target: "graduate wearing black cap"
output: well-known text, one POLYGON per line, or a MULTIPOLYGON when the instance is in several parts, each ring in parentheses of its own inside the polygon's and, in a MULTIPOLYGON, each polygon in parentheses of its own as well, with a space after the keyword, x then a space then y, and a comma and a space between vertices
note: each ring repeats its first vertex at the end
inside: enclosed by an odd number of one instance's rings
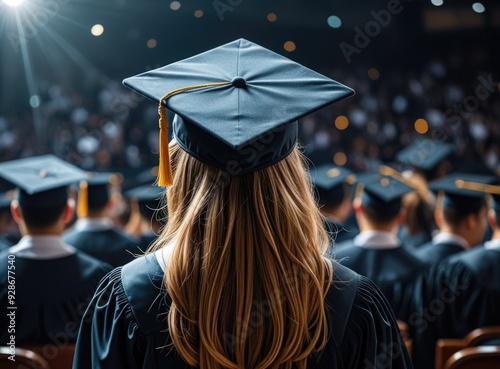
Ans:
MULTIPOLYGON (((500 196, 496 195, 488 215, 490 224, 494 230, 492 239, 482 245, 463 251, 454 253, 433 266, 428 276, 423 296, 423 306, 417 310, 411 320, 411 324, 415 326, 418 333, 412 341, 426 352, 426 356, 421 355, 422 368, 428 368, 434 364, 434 355, 436 341, 441 338, 463 338, 474 329, 483 327, 500 325, 500 316, 497 311, 500 304, 500 204, 500 196)), ((462 180, 466 176, 460 176, 460 182, 454 184, 470 195, 475 192, 478 196, 475 201, 481 202, 485 193, 500 193, 500 186, 485 185, 484 182, 490 182, 489 178, 481 177, 467 177, 476 180, 471 182, 462 180)))
POLYGON ((429 182, 444 177, 447 173, 446 162, 446 158, 452 155, 454 148, 452 144, 448 143, 440 142, 428 139, 418 139, 409 146, 399 152, 396 156, 397 161, 410 167, 414 173, 429 182))
POLYGON ((443 177, 447 174, 449 164, 446 159, 452 155, 454 150, 453 144, 441 142, 429 139, 418 139, 410 145, 399 152, 396 156, 397 160, 411 169, 403 173, 419 190, 405 197, 404 202, 405 208, 407 212, 407 218, 404 224, 400 227, 399 236, 407 248, 414 250, 431 240, 433 232, 437 229, 433 219, 434 208, 436 200, 433 194, 427 187, 429 182, 443 177))
POLYGON ((354 199, 354 208, 360 229, 360 233, 354 239, 339 245, 333 255, 342 264, 371 279, 378 285, 391 304, 397 318, 408 323, 409 317, 414 310, 414 297, 420 290, 424 274, 429 266, 411 254, 397 237, 397 231, 405 216, 401 198, 414 189, 391 177, 376 173, 360 175, 358 179, 359 185, 362 190, 361 196, 354 199))
POLYGON ((327 231, 331 236, 332 244, 338 244, 344 241, 351 239, 356 236, 359 230, 355 229, 347 229, 345 224, 352 211, 352 204, 350 192, 350 186, 355 180, 353 173, 348 169, 331 165, 323 165, 323 166, 310 168, 311 179, 315 187, 318 202, 321 212, 324 217, 325 227, 327 231))
POLYGON ((439 271, 436 283, 440 291, 447 287, 452 286, 452 292, 456 297, 456 301, 446 307, 447 311, 445 315, 437 319, 438 337, 462 338, 476 328, 500 325, 500 315, 498 311, 500 303, 500 186, 487 186, 477 183, 472 184, 481 191, 495 191, 488 217, 489 222, 493 230, 492 238, 480 246, 468 251, 452 256, 439 265, 439 271))
POLYGON ((131 204, 132 213, 131 217, 138 215, 138 218, 133 235, 139 239, 139 246, 142 251, 146 251, 151 244, 156 240, 161 230, 165 225, 168 217, 168 211, 165 205, 164 192, 162 188, 150 184, 137 187, 127 191, 124 195, 130 200, 131 204))
POLYGON ((310 189, 310 183, 297 144, 298 118, 353 94, 349 88, 249 41, 240 39, 182 61, 124 80, 126 85, 161 103, 159 184, 170 186, 167 193, 169 221, 158 242, 158 250, 117 269, 103 281, 81 326, 73 369, 223 367, 283 367, 289 364, 301 368, 344 368, 377 367, 382 361, 392 368, 412 367, 393 314, 385 298, 371 281, 336 263, 328 262, 318 250, 328 248, 328 239, 310 189), (167 146, 167 123, 163 105, 176 113, 173 123, 174 142, 167 146), (336 285, 326 283, 331 277, 336 285))
POLYGON ((19 243, 0 254, 0 304, 8 310, 0 315, 0 325, 5 328, 0 331, 0 341, 4 344, 8 342, 12 333, 7 328, 10 324, 10 318, 15 315, 15 345, 40 344, 55 344, 75 341, 79 322, 101 278, 111 270, 111 266, 80 252, 62 240, 61 235, 67 222, 71 219, 74 206, 68 199, 67 186, 85 177, 84 172, 50 155, 48 155, 0 163, 0 177, 18 187, 18 196, 12 203, 12 213, 21 230, 23 236, 19 243), (12 301, 9 287, 13 280, 15 285, 15 297, 12 301))
POLYGON ((108 173, 95 173, 88 174, 86 179, 80 183, 80 190, 78 208, 78 214, 79 218, 72 228, 65 233, 64 240, 78 249, 115 267, 123 265, 134 259, 134 255, 140 252, 138 240, 116 229, 109 215, 112 206, 109 190, 110 180, 113 175, 108 173))
POLYGON ((439 192, 438 204, 435 213, 436 222, 440 230, 438 234, 433 237, 432 241, 422 246, 414 252, 416 256, 430 263, 438 263, 447 257, 467 250, 481 243, 486 229, 486 217, 487 209, 484 193, 460 187, 460 183, 467 181, 488 184, 496 179, 491 176, 485 176, 461 173, 455 173, 447 177, 430 183, 429 188, 439 192))

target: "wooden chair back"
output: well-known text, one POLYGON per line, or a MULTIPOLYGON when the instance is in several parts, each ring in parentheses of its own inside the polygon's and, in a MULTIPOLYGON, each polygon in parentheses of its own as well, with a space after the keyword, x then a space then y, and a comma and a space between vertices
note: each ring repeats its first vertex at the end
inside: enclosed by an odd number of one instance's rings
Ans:
POLYGON ((60 345, 54 345, 50 344, 46 345, 30 346, 26 346, 26 348, 37 353, 41 356, 47 361, 51 368, 56 369, 72 369, 73 360, 75 349, 75 343, 60 345))
POLYGON ((500 346, 479 346, 477 347, 471 347, 461 350, 448 359, 445 365, 445 369, 498 369, 500 366, 500 346))
POLYGON ((403 321, 399 320, 397 320, 397 322, 398 326, 403 338, 410 357, 412 356, 412 340, 410 339, 409 328, 408 324, 403 321))
MULTIPOLYGON (((463 339, 441 339, 437 341, 436 346, 435 369, 444 369, 447 360, 454 354, 463 349, 478 346, 482 344, 486 344, 491 340, 500 338, 500 326, 491 326, 476 329, 471 332, 463 339)), ((497 367, 500 368, 500 363, 497 367)))
POLYGON ((21 367, 28 369, 51 369, 48 363, 45 359, 35 352, 26 349, 16 348, 14 352, 15 354, 15 361, 11 359, 13 353, 9 347, 5 347, 1 346, 0 349, 0 367, 3 369, 17 369, 21 367))

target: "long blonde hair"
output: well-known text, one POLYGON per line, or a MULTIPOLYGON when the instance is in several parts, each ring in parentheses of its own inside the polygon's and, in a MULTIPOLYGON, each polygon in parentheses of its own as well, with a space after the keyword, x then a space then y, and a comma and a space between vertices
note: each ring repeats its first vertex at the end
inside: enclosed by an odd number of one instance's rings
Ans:
POLYGON ((167 192, 169 215, 168 224, 151 251, 174 242, 165 275, 166 287, 172 302, 168 315, 168 328, 173 344, 188 365, 203 369, 263 369, 306 368, 308 357, 324 348, 328 339, 328 319, 323 301, 331 284, 332 266, 322 257, 328 246, 328 237, 323 228, 321 217, 313 198, 303 156, 297 148, 287 157, 276 164, 242 176, 230 177, 223 171, 197 160, 172 143, 170 149, 175 184, 167 192))

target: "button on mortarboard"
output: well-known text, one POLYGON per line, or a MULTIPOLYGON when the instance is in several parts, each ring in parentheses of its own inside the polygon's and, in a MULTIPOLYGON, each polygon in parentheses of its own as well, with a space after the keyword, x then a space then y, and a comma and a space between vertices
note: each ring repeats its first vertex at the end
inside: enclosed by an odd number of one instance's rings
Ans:
MULTIPOLYGON (((240 39, 184 60, 124 80, 124 84, 173 111, 176 115, 173 124, 173 134, 180 147, 191 155, 206 163, 226 171, 232 175, 240 175, 260 169, 280 161, 292 151, 296 144, 298 131, 296 121, 300 118, 330 104, 354 94, 353 90, 297 63, 247 40, 240 39)), ((160 134, 160 159, 159 184, 164 186, 164 170, 167 166, 166 115, 161 111, 160 134)))
POLYGON ((391 217, 395 217, 400 211, 402 204, 402 197, 413 190, 413 188, 393 177, 384 175, 377 171, 378 172, 371 172, 357 176, 363 190, 361 196, 362 206, 371 208, 383 213, 391 217))
POLYGON ((343 167, 339 167, 331 165, 323 165, 318 167, 314 167, 310 169, 310 176, 312 181, 316 187, 321 188, 325 190, 330 190, 346 182, 352 185, 353 181, 353 173, 348 169, 343 167))

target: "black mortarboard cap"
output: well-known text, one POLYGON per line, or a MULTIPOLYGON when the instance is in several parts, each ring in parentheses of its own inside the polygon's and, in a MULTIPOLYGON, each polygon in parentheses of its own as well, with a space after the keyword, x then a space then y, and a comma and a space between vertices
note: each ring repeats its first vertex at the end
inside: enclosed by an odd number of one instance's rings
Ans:
POLYGON ((353 90, 333 80, 265 48, 244 39, 239 39, 192 57, 124 80, 123 84, 160 103, 160 164, 158 182, 160 186, 171 184, 171 173, 168 152, 167 138, 168 124, 164 106, 176 114, 173 123, 173 134, 180 147, 191 155, 202 161, 225 171, 232 175, 240 175, 260 169, 280 161, 292 151, 296 143, 298 131, 297 120, 302 117, 319 109, 354 94, 353 90))
POLYGON ((400 162, 407 165, 427 171, 434 169, 439 163, 453 152, 454 148, 452 144, 434 141, 429 139, 419 139, 412 144, 401 151, 396 155, 396 159, 400 162))
POLYGON ((67 201, 67 186, 77 182, 85 178, 85 172, 74 166, 52 155, 45 155, 41 156, 33 157, 0 163, 0 177, 9 182, 19 189, 18 199, 21 206, 38 207, 52 206, 61 204, 67 201))
POLYGON ((377 171, 373 173, 367 173, 363 175, 357 175, 358 183, 362 183, 363 187, 363 192, 361 198, 362 206, 374 209, 379 213, 385 213, 389 218, 397 215, 401 209, 402 203, 402 197, 413 190, 411 187, 400 181, 390 176, 383 175, 377 171))
POLYGON ((162 206, 164 199, 163 195, 164 191, 162 188, 156 186, 148 185, 143 185, 127 191, 124 195, 128 198, 137 200, 139 205, 139 209, 142 215, 146 218, 150 218, 154 215, 155 211, 159 210, 162 206))
POLYGON ((446 177, 429 183, 429 189, 436 191, 441 191, 444 193, 442 205, 446 208, 452 208, 460 212, 465 213, 477 212, 481 207, 485 205, 485 191, 480 190, 484 185, 488 185, 495 182, 495 176, 490 176, 461 173, 454 173, 446 177))
POLYGON ((78 208, 78 215, 81 217, 87 216, 88 209, 95 210, 102 209, 108 202, 110 197, 109 188, 111 181, 115 174, 113 173, 92 173, 90 172, 86 174, 86 179, 80 182, 80 188, 78 208))
POLYGON ((355 177, 352 171, 346 168, 332 165, 322 165, 322 166, 310 168, 310 176, 312 181, 316 188, 319 198, 319 202, 321 205, 334 206, 341 203, 345 196, 345 183, 352 184, 355 182, 355 177))

